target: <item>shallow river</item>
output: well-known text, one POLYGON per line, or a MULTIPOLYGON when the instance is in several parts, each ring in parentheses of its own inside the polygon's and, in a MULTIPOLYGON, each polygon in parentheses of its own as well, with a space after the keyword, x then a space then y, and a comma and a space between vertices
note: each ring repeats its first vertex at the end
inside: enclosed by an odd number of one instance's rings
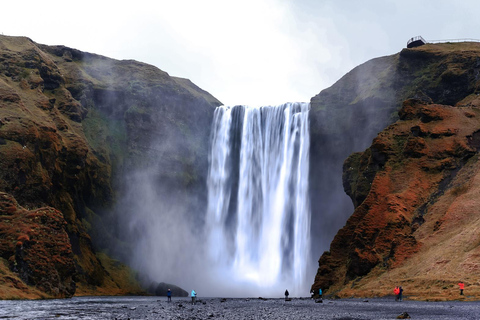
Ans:
POLYGON ((326 300, 322 303, 317 303, 309 299, 295 299, 287 302, 282 299, 273 299, 263 300, 254 298, 248 299, 228 299, 212 298, 200 299, 195 306, 186 298, 178 298, 169 303, 162 297, 76 297, 71 299, 55 300, 14 300, 0 301, 0 319, 177 319, 316 319, 361 320, 394 319, 399 315, 406 312, 414 319, 440 320, 445 319, 480 319, 480 302, 419 302, 405 300, 401 302, 396 302, 391 299, 375 299, 365 300, 357 299, 335 300, 326 300))

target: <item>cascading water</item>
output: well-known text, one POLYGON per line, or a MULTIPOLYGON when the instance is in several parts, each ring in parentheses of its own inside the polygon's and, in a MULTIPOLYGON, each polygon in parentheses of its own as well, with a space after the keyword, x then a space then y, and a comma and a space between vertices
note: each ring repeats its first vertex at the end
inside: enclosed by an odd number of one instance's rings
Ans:
POLYGON ((296 291, 305 289, 306 271, 310 250, 310 211, 308 195, 309 148, 309 126, 308 121, 309 103, 289 103, 275 107, 262 107, 258 108, 241 106, 229 107, 220 106, 215 111, 211 137, 210 164, 208 180, 208 201, 207 224, 209 232, 209 247, 210 253, 216 264, 229 271, 232 278, 237 282, 252 283, 267 289, 278 284, 287 284, 296 291))

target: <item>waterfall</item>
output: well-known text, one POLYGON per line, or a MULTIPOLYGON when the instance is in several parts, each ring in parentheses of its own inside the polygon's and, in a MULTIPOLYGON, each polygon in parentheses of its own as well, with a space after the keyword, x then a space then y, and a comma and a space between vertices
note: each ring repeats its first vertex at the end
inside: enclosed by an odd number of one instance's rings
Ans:
POLYGON ((259 287, 268 288, 280 283, 288 283, 290 288, 305 289, 306 270, 310 252, 310 211, 308 195, 309 155, 309 128, 308 119, 309 103, 289 103, 275 107, 251 107, 241 106, 229 107, 221 106, 215 110, 211 136, 211 147, 209 156, 207 225, 209 233, 208 248, 211 257, 216 264, 230 271, 232 280, 245 283, 254 283, 259 287))

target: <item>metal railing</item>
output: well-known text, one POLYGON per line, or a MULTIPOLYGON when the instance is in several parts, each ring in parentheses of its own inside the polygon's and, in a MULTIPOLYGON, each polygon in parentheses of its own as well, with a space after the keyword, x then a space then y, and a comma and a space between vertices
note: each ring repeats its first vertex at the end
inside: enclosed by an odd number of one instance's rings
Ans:
POLYGON ((480 39, 477 39, 465 38, 463 39, 455 39, 437 40, 429 40, 425 42, 427 43, 440 43, 457 42, 480 42, 480 39))
POLYGON ((415 37, 414 37, 408 40, 407 45, 407 46, 411 43, 415 41, 421 40, 422 41, 425 43, 426 43, 428 42, 424 39, 423 38, 422 36, 417 36, 415 37))

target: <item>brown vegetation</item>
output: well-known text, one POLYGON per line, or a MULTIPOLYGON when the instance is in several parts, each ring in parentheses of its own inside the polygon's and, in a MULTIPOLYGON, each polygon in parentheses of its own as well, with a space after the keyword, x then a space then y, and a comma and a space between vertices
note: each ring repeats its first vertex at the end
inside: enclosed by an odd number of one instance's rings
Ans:
MULTIPOLYGON (((215 106, 219 104, 217 100, 187 80, 174 78, 155 67, 134 61, 119 61, 61 46, 47 46, 38 44, 25 37, 0 36, 0 192, 4 192, 23 207, 31 209, 45 207, 62 217, 73 264, 63 269, 67 274, 57 276, 75 279, 78 289, 77 294, 118 294, 137 293, 141 291, 129 268, 95 251, 90 237, 97 235, 97 247, 105 248, 115 233, 104 214, 114 207, 118 190, 114 188, 114 181, 119 182, 119 176, 137 165, 148 165, 151 158, 159 159, 151 151, 152 136, 163 134, 166 140, 169 134, 180 136, 178 144, 170 143, 165 152, 162 181, 174 181, 179 188, 202 186, 205 171, 209 126, 204 123, 210 120, 215 106), (176 172, 186 172, 182 177, 176 172)), ((21 286, 16 279, 24 282, 23 290, 32 292, 36 298, 39 291, 45 296, 71 296, 75 291, 75 284, 56 293, 55 280, 51 288, 41 279, 55 277, 52 264, 58 254, 48 253, 48 243, 40 241, 47 226, 43 222, 28 227, 39 232, 12 228, 11 220, 4 220, 0 239, 10 238, 1 248, 0 255, 6 259, 10 270, 8 278, 3 278, 5 287, 21 286), (20 256, 29 267, 35 265, 37 269, 30 270, 24 276, 14 265, 20 256), (31 261, 33 251, 40 256, 54 255, 44 265, 31 261), (22 248, 23 255, 16 253, 17 248, 22 248), (10 242, 13 237, 18 244, 10 242)), ((22 294, 4 293, 0 298, 27 297, 22 294)))
POLYGON ((53 297, 57 298, 70 297, 75 293, 75 265, 71 245, 66 230, 66 223, 61 212, 53 208, 47 207, 28 211, 18 206, 17 202, 10 195, 0 192, 0 241, 0 251, 4 270, 6 264, 16 275, 4 271, 3 284, 0 287, 11 287, 16 289, 16 293, 6 292, 6 297, 15 294, 19 294, 18 298, 30 296, 30 294, 37 295, 41 292, 41 297, 53 297), (36 288, 33 292, 29 292, 28 286, 36 288))
POLYGON ((424 103, 417 100, 407 100, 399 113, 401 119, 380 133, 367 151, 353 156, 345 162, 344 179, 349 194, 358 204, 353 214, 332 242, 330 252, 323 255, 319 261, 319 267, 314 286, 318 288, 328 288, 327 293, 344 297, 353 296, 380 296, 391 294, 394 286, 401 285, 411 298, 440 300, 460 298, 457 283, 461 280, 466 282, 466 295, 461 299, 471 299, 480 294, 478 279, 480 275, 480 239, 477 231, 480 225, 479 207, 480 203, 479 162, 480 105, 473 103, 468 107, 456 107, 424 103))

